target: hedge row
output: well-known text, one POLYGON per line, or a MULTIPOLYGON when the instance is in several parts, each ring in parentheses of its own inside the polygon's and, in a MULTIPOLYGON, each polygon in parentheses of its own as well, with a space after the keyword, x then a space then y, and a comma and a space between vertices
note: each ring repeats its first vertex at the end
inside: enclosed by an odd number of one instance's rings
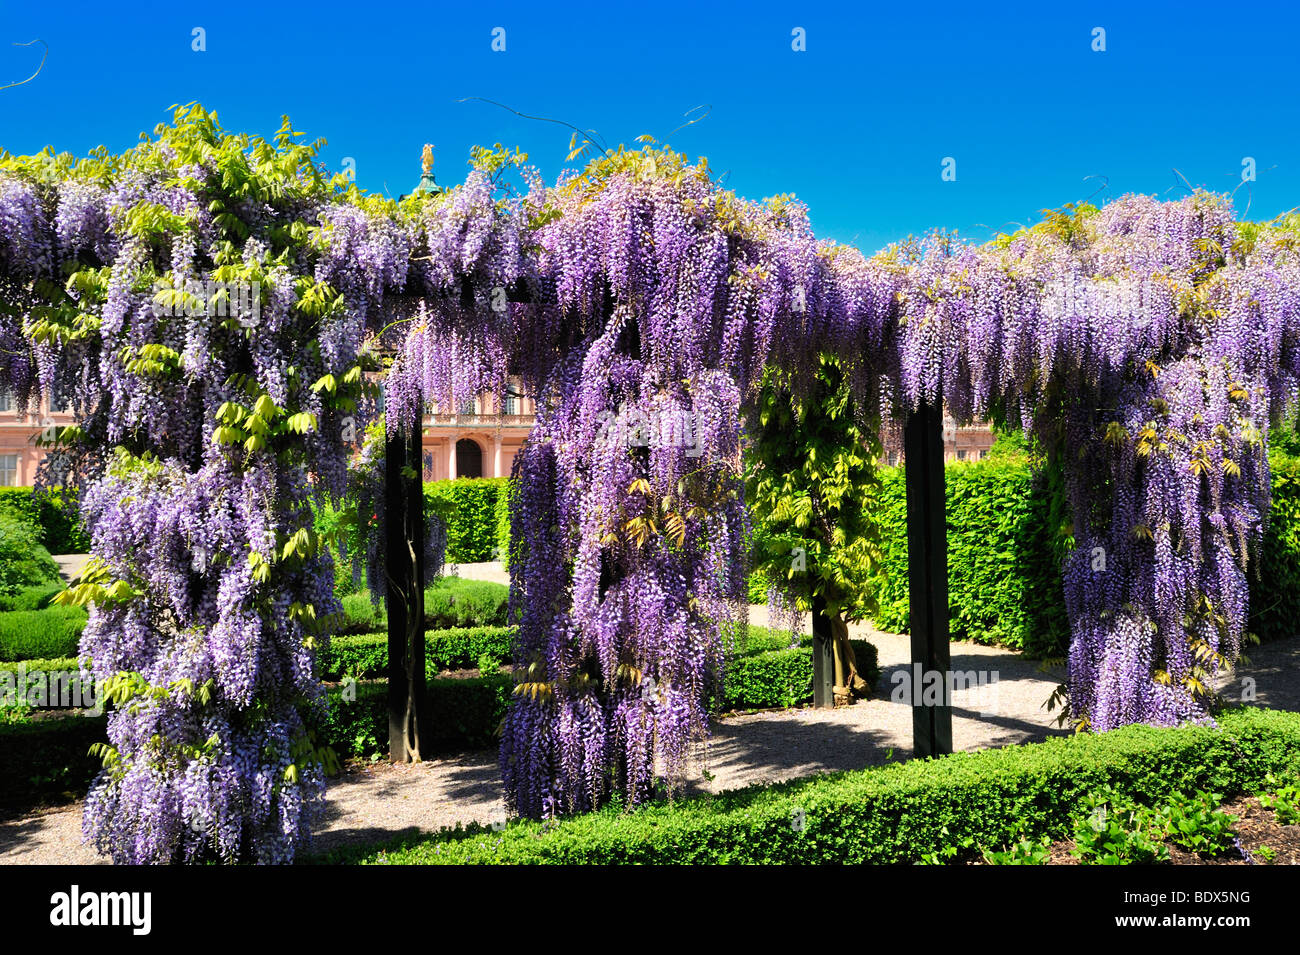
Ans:
POLYGON ((0 612, 28 610, 42 610, 48 607, 55 596, 66 588, 62 581, 25 587, 12 596, 0 596, 0 612))
MULTIPOLYGON (((457 627, 501 626, 506 623, 509 591, 505 585, 492 582, 449 577, 439 579, 424 592, 426 628, 435 630, 457 627)), ((345 620, 340 633, 355 634, 375 632, 386 628, 386 615, 382 605, 376 609, 367 590, 342 598, 345 620)))
MULTIPOLYGON (((812 701, 812 636, 802 635, 800 646, 790 647, 787 635, 760 627, 751 627, 743 644, 736 646, 724 669, 722 696, 710 700, 710 705, 719 710, 793 707, 812 701)), ((444 670, 477 668, 485 655, 498 664, 510 660, 513 629, 508 627, 450 628, 426 633, 426 675, 431 679, 444 670)), ((339 679, 346 675, 359 679, 384 677, 387 665, 387 635, 380 633, 336 637, 321 657, 321 672, 326 679, 339 679)), ((853 640, 853 646, 859 672, 872 687, 880 679, 876 647, 867 641, 853 640)))
POLYGON ((70 657, 77 654, 80 637, 88 618, 85 610, 79 607, 55 605, 42 610, 0 612, 0 661, 17 661, 43 658, 70 657))
MULTIPOLYGON (((1070 539, 1064 535, 1069 522, 1053 489, 1021 458, 950 463, 945 469, 949 585, 950 631, 955 638, 1005 646, 1037 656, 1060 656, 1068 649, 1069 627, 1064 605, 1060 567, 1070 539)), ((1270 457, 1273 476, 1271 517, 1260 555, 1251 570, 1250 630, 1266 640, 1295 635, 1300 613, 1300 459, 1276 453, 1270 457)), ((884 566, 875 581, 880 608, 875 621, 881 629, 901 633, 909 627, 905 486, 903 468, 882 468, 882 494, 876 516, 883 534, 884 566)), ((750 579, 750 601, 766 603, 766 581, 758 573, 750 579)))
POLYGON ((1300 458, 1274 453, 1269 457, 1273 480, 1270 523, 1259 558, 1253 566, 1250 581, 1250 617, 1248 628, 1264 641, 1294 636, 1300 623, 1300 458))
POLYGON ((29 487, 9 487, 0 489, 0 513, 9 513, 39 528, 41 544, 52 554, 85 553, 90 549, 89 537, 81 527, 76 497, 59 488, 36 491, 29 487))
MULTIPOLYGON (((761 648, 729 659, 724 669, 722 698, 713 702, 720 710, 794 707, 811 702, 813 695, 812 637, 805 634, 799 646, 791 648, 786 640, 784 646, 778 649, 761 648)), ((876 646, 864 640, 851 640, 859 673, 874 688, 880 676, 876 646)))
MULTIPOLYGON (((1042 657, 1064 654, 1069 642, 1068 618, 1065 611, 1060 568, 1063 515, 1054 495, 1042 479, 1033 476, 1026 461, 1012 459, 949 464, 945 469, 950 630, 954 638, 1001 645, 1042 657)), ((880 609, 875 622, 882 629, 895 632, 905 631, 909 623, 905 476, 902 468, 884 468, 879 520, 886 558, 882 575, 875 580, 880 609)))
MULTIPOLYGON (((106 716, 71 715, 0 726, 0 809, 15 812, 84 795, 102 764, 88 755, 91 744, 107 740, 106 716)), ((429 724, 435 753, 492 746, 514 684, 507 674, 471 679, 435 679, 428 682, 429 724)), ((338 685, 329 689, 329 716, 317 729, 340 757, 367 758, 388 748, 387 683, 359 683, 350 688, 338 685)), ((49 670, 66 661, 41 661, 49 670)))
POLYGON ((508 478, 463 478, 424 483, 426 510, 441 512, 447 522, 447 546, 446 559, 448 563, 471 563, 502 559, 508 549, 508 522, 504 542, 501 536, 500 500, 508 496, 508 478))
MULTIPOLYGON (((472 627, 426 631, 426 674, 432 677, 444 670, 476 668, 484 656, 492 657, 498 664, 510 660, 513 627, 472 627)), ((387 660, 387 633, 371 633, 339 636, 332 639, 329 647, 320 657, 320 671, 325 679, 336 680, 349 675, 361 680, 386 676, 387 660)))
MULTIPOLYGON (((504 716, 514 685, 512 678, 504 673, 475 678, 457 679, 431 679, 428 683, 428 730, 432 733, 431 747, 436 754, 495 745, 496 731, 504 716)), ((387 682, 343 685, 331 689, 329 712, 321 730, 325 739, 340 757, 368 758, 388 751, 387 682), (345 691, 354 698, 345 698, 345 691)))
POLYGON ((61 717, 8 725, 0 724, 0 810, 22 811, 44 803, 62 801, 83 795, 101 766, 100 760, 89 756, 90 746, 107 739, 106 716, 69 715, 61 717))
POLYGON ((882 864, 915 862, 926 855, 970 840, 975 847, 1001 848, 1021 838, 1065 837, 1087 794, 1107 785, 1142 804, 1201 789, 1228 795, 1263 791, 1269 773, 1294 776, 1300 769, 1300 714, 1251 708, 1223 715, 1217 728, 1158 729, 1142 725, 1027 744, 737 790, 670 804, 658 802, 628 813, 618 806, 552 823, 514 822, 498 832, 478 826, 395 840, 380 848, 337 850, 319 861, 370 864, 882 864))

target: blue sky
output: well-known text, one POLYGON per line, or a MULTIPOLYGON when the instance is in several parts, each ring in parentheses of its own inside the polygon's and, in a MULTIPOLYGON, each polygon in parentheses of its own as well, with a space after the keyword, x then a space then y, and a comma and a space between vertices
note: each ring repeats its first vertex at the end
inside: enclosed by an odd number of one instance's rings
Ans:
POLYGON ((436 143, 440 182, 461 180, 470 146, 500 141, 526 150, 549 180, 564 167, 570 131, 462 97, 481 97, 599 131, 606 143, 630 142, 641 132, 663 137, 694 107, 709 104, 708 118, 673 135, 672 146, 709 161, 739 193, 754 198, 791 191, 808 203, 818 233, 872 250, 912 233, 945 226, 982 240, 1004 223, 1033 221, 1040 210, 1087 196, 1109 179, 1103 198, 1133 191, 1185 195, 1175 167, 1193 184, 1229 192, 1240 183, 1244 157, 1254 158, 1257 179, 1236 191, 1237 208, 1263 219, 1300 205, 1300 109, 1295 68, 1300 15, 1282 5, 1117 4, 1005 5, 995 13, 978 4, 675 3, 595 4, 320 2, 313 3, 57 4, 0 0, 0 84, 23 78, 39 63, 39 48, 9 45, 39 37, 49 45, 49 59, 35 81, 0 91, 0 146, 19 154, 51 145, 80 154, 100 143, 121 150, 168 116, 169 105, 197 100, 218 112, 225 127, 270 135, 286 112, 298 128, 329 140, 321 158, 334 169, 350 156, 362 187, 400 194, 418 180, 421 144, 436 143), (491 50, 493 28, 505 28, 505 52, 491 50), (940 178, 944 157, 955 159, 956 181, 940 178), (805 29, 806 51, 791 50, 795 27, 805 29), (1092 50, 1094 27, 1105 29, 1105 52, 1092 50), (195 27, 205 30, 206 51, 192 50, 195 27))

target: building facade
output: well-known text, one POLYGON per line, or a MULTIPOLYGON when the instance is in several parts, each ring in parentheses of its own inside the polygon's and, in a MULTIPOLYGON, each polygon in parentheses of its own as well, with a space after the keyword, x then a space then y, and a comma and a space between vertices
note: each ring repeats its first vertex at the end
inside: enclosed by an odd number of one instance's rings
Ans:
POLYGON ((38 412, 26 414, 18 412, 11 394, 0 391, 0 486, 34 486, 37 468, 47 453, 46 449, 37 445, 37 440, 46 428, 75 424, 74 414, 62 409, 51 411, 51 402, 43 401, 38 412))
POLYGON ((436 413, 425 416, 422 435, 423 477, 428 481, 461 478, 509 477, 516 454, 521 450, 535 419, 535 403, 521 394, 517 387, 511 385, 504 396, 484 395, 464 405, 454 414, 436 413))

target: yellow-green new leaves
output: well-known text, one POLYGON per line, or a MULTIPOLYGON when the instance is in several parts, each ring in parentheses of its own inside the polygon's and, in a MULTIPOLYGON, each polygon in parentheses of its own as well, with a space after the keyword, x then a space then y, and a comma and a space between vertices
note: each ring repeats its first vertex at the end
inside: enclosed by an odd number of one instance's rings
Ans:
POLYGON ((309 412, 301 412, 290 416, 286 421, 286 427, 291 431, 295 433, 302 434, 315 431, 318 425, 316 414, 309 412))

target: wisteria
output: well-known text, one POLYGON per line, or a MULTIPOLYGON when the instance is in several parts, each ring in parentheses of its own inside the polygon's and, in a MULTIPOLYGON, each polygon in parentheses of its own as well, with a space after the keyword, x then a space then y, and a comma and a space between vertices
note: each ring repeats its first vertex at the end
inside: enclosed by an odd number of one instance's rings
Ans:
POLYGON ((322 806, 327 753, 313 732, 326 702, 314 661, 338 611, 328 547, 313 529, 311 498, 342 494, 354 436, 366 420, 363 341, 380 319, 384 289, 405 281, 407 232, 389 226, 382 210, 353 215, 365 202, 326 179, 286 125, 273 143, 226 135, 200 107, 179 110, 175 123, 122 157, 95 156, 79 163, 49 155, 0 161, 0 275, 4 275, 4 338, 27 346, 6 351, 2 382, 27 406, 57 391, 73 404, 78 426, 64 430, 52 455, 80 477, 83 518, 92 538, 92 560, 67 596, 91 610, 80 651, 111 706, 103 770, 87 798, 84 827, 87 838, 117 862, 291 861, 322 806))
MULTIPOLYGON (((95 557, 71 597, 92 607, 82 653, 113 701, 104 771, 87 800, 85 834, 118 862, 292 860, 322 802, 326 754, 312 730, 325 702, 314 659, 336 612, 328 547, 311 528, 311 500, 344 494, 358 438, 379 410, 369 385, 382 351, 392 355, 383 408, 389 430, 412 429, 430 407, 448 411, 519 376, 539 407, 534 433, 515 461, 511 554, 516 693, 505 721, 500 763, 509 804, 522 815, 549 816, 597 807, 617 793, 634 803, 683 779, 726 659, 723 636, 744 621, 749 528, 741 481, 742 414, 771 363, 808 382, 823 352, 836 355, 865 407, 877 402, 889 428, 922 402, 942 402, 959 421, 996 414, 1032 433, 1065 476, 1074 545, 1062 573, 1072 631, 1068 698, 1073 716, 1093 729, 1210 719, 1204 686, 1243 646, 1250 569, 1268 509, 1267 425, 1292 411, 1300 385, 1300 265, 1290 228, 1237 223, 1227 199, 1200 193, 1174 203, 1129 196, 1099 210, 1077 209, 979 247, 939 234, 871 256, 815 238, 805 208, 787 197, 752 203, 718 187, 707 167, 656 147, 614 152, 547 188, 517 155, 480 151, 464 184, 390 203, 326 177, 287 127, 272 143, 224 134, 201 108, 190 108, 125 156, 0 158, 0 378, 23 408, 57 389, 78 415, 54 454, 78 478, 95 557)), ((383 512, 372 484, 361 509, 383 512)), ((373 440, 358 469, 375 471, 373 440)))

